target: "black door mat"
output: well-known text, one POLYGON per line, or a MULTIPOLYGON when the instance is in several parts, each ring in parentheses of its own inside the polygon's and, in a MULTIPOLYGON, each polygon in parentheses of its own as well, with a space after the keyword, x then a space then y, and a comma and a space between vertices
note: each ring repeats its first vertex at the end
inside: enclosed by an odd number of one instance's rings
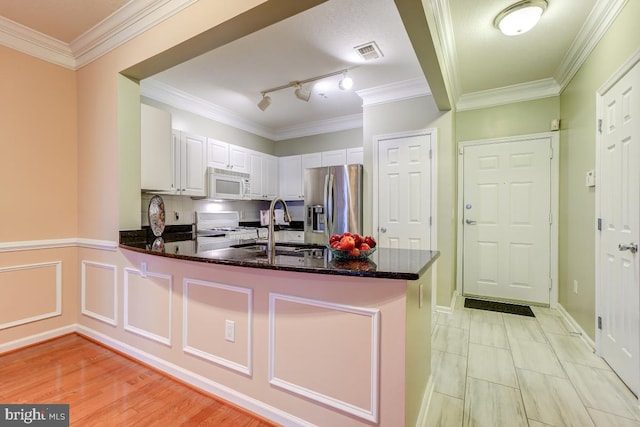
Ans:
POLYGON ((526 316, 531 317, 536 317, 529 306, 528 306, 499 302, 465 298, 464 307, 469 308, 485 310, 506 313, 526 316))

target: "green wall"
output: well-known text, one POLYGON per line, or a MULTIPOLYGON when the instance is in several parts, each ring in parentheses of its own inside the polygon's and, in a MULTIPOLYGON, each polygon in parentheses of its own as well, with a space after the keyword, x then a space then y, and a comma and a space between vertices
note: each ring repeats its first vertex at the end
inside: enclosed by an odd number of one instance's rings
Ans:
POLYGON ((483 139, 548 132, 550 128, 551 120, 560 118, 560 97, 551 97, 535 100, 460 112, 456 113, 456 137, 459 142, 464 141, 483 139))
MULTIPOLYGON (((365 212, 373 212, 372 201, 373 179, 371 175, 373 160, 372 146, 374 137, 380 135, 435 128, 437 132, 437 237, 436 249, 442 253, 436 264, 437 273, 436 284, 436 305, 449 307, 455 287, 456 244, 455 235, 455 206, 456 182, 455 171, 456 149, 453 136, 454 116, 452 112, 442 112, 438 110, 432 96, 423 96, 406 100, 364 107, 364 156, 365 174, 364 192, 365 196, 364 205, 365 212)), ((372 231, 371 215, 364 215, 365 221, 364 226, 365 234, 372 231)))
POLYGON ((235 145, 254 150, 273 155, 275 154, 275 144, 271 140, 217 121, 167 105, 163 103, 146 97, 141 97, 142 102, 170 112, 172 116, 172 127, 175 129, 215 139, 235 145))
POLYGON ((560 257, 559 261, 560 289, 559 301, 562 305, 588 334, 591 338, 595 336, 595 191, 584 186, 584 176, 587 171, 595 168, 596 110, 596 93, 599 87, 630 57, 640 49, 640 27, 637 22, 640 15, 640 1, 629 1, 616 20, 562 93, 560 99, 562 126, 560 138, 561 151, 560 160, 560 257), (578 280, 578 294, 573 292, 573 280, 578 280))
POLYGON ((360 128, 346 130, 285 140, 275 142, 275 154, 278 156, 284 156, 313 153, 317 152, 348 148, 362 147, 363 141, 363 129, 360 128))

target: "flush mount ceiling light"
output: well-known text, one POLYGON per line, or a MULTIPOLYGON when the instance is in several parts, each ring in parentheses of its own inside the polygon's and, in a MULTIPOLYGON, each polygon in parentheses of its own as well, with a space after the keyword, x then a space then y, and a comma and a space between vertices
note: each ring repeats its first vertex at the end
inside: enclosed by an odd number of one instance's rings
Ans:
POLYGON ((262 111, 264 111, 268 108, 271 103, 271 98, 263 93, 262 94, 263 98, 259 101, 258 106, 262 111))
POLYGON ((257 105, 263 112, 271 103, 271 98, 265 94, 292 87, 296 87, 294 93, 297 98, 303 101, 308 102, 311 96, 312 91, 312 87, 305 88, 304 84, 315 82, 330 77, 336 76, 342 74, 343 76, 338 85, 341 90, 349 90, 353 85, 353 80, 345 75, 349 70, 358 67, 354 66, 349 68, 334 72, 298 81, 293 81, 287 84, 265 90, 261 92, 262 98, 257 105))
POLYGON ((546 0, 524 0, 516 3, 508 7, 498 14, 494 21, 494 25, 504 34, 509 36, 522 34, 532 29, 538 22, 541 16, 546 9, 548 4, 546 0))

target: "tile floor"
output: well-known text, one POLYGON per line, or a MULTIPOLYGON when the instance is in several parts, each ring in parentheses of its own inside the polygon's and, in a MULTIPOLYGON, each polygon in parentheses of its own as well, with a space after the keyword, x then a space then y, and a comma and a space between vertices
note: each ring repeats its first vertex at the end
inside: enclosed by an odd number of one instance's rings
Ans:
POLYGON ((640 408, 637 400, 603 361, 593 353, 577 334, 572 332, 558 311, 546 308, 532 307, 536 318, 464 308, 463 298, 458 298, 453 314, 434 314, 432 333, 432 372, 434 383, 434 391, 425 425, 429 427, 463 427, 482 426, 491 427, 544 426, 609 427, 640 427, 640 408))

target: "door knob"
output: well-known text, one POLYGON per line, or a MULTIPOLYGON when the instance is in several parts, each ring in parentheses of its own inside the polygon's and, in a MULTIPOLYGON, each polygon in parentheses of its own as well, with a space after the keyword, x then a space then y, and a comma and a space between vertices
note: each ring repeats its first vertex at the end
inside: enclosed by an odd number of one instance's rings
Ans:
POLYGON ((638 250, 638 245, 634 243, 631 243, 626 245, 624 244, 620 244, 618 245, 619 251, 624 251, 628 250, 632 253, 635 254, 638 250))
POLYGON ((388 230, 384 227, 381 227, 380 230, 381 233, 386 233, 387 231, 388 230))
POLYGON ((474 220, 470 220, 468 219, 464 221, 466 222, 466 224, 470 225, 474 225, 478 222, 474 220))

